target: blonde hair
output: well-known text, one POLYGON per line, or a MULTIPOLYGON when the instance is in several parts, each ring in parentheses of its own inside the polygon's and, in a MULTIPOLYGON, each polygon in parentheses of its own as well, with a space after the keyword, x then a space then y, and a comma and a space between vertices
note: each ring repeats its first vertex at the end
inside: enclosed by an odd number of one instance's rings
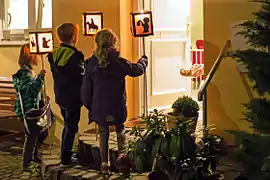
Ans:
POLYGON ((24 44, 23 44, 21 48, 19 58, 18 63, 20 66, 21 67, 25 65, 30 66, 31 68, 31 64, 33 57, 34 56, 30 54, 30 44, 28 43, 24 44))
POLYGON ((117 46, 118 39, 114 32, 110 29, 102 29, 96 33, 95 38, 96 48, 95 55, 98 59, 98 64, 101 65, 107 64, 108 52, 112 49, 116 50, 116 44, 117 46))
POLYGON ((70 23, 64 23, 60 25, 57 29, 57 35, 59 40, 65 43, 70 42, 72 39, 74 35, 78 35, 79 33, 79 29, 78 25, 77 25, 70 23))

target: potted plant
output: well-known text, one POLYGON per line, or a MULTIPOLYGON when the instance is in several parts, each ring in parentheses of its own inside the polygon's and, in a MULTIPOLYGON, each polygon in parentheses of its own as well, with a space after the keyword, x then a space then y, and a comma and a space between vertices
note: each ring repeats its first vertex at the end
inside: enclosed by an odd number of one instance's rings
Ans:
POLYGON ((194 139, 190 134, 186 127, 187 121, 182 119, 184 117, 179 117, 176 119, 175 126, 170 130, 166 125, 169 119, 168 115, 160 111, 155 110, 147 116, 143 116, 140 122, 141 126, 135 126, 130 130, 126 132, 135 137, 130 141, 129 141, 126 149, 126 153, 130 159, 133 165, 133 170, 140 173, 151 172, 148 176, 150 180, 160 176, 165 180, 188 180, 192 179, 197 180, 217 179, 219 174, 215 174, 216 166, 216 159, 215 154, 218 138, 207 136, 209 137, 203 139, 197 146, 194 139))
MULTIPOLYGON (((165 179, 172 180, 218 180, 221 176, 223 172, 217 172, 216 169, 217 163, 217 159, 216 155, 219 151, 219 145, 222 139, 217 136, 209 136, 202 139, 202 141, 197 145, 196 149, 197 150, 190 154, 180 153, 174 158, 169 158, 164 156, 160 156, 156 164, 155 171, 152 171, 148 176, 150 180, 154 178, 158 176, 168 177, 165 179)), ((187 134, 183 128, 182 131, 182 135, 186 136, 187 134)), ((177 151, 180 152, 182 151, 177 151)))
POLYGON ((168 114, 168 115, 170 118, 168 125, 167 125, 169 129, 170 129, 176 125, 177 117, 182 117, 181 119, 187 122, 188 120, 189 122, 189 127, 192 132, 195 132, 196 127, 198 118, 199 110, 199 104, 189 96, 184 96, 180 97, 173 103, 172 108, 173 111, 169 113, 168 114))
MULTIPOLYGON (((167 116, 161 112, 155 110, 147 116, 145 116, 141 117, 141 120, 139 124, 135 126, 130 130, 126 131, 129 135, 134 136, 133 140, 128 142, 128 145, 126 149, 126 153, 133 163, 135 168, 137 172, 141 173, 146 172, 150 172, 152 169, 152 165, 154 157, 155 150, 155 146, 152 145, 156 143, 161 143, 161 138, 165 137, 167 132, 166 124, 167 120, 167 116)), ((165 141, 162 142, 165 143, 165 141)))

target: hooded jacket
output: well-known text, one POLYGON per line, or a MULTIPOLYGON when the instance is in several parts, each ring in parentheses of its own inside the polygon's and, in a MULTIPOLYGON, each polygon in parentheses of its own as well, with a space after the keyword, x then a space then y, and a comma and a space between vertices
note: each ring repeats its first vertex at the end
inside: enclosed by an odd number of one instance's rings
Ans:
POLYGON ((53 52, 48 55, 48 58, 50 65, 54 81, 54 85, 55 97, 56 103, 60 105, 60 107, 65 108, 70 108, 81 107, 82 105, 81 100, 80 102, 81 90, 82 80, 85 69, 84 56, 81 51, 77 50, 75 47, 64 44, 61 44, 59 48, 56 48, 53 52))
POLYGON ((141 75, 145 72, 147 65, 147 59, 145 58, 140 59, 137 63, 133 63, 119 56, 119 52, 112 50, 108 54, 107 65, 99 65, 97 57, 94 55, 87 61, 86 70, 83 80, 82 91, 82 101, 84 105, 88 108, 89 112, 89 120, 92 120, 103 126, 116 125, 120 125, 125 122, 127 116, 126 101, 125 76, 137 77, 141 75))
MULTIPOLYGON (((43 98, 42 97, 40 93, 43 85, 44 79, 43 77, 35 75, 31 67, 24 65, 12 76, 13 82, 15 88, 17 93, 19 92, 21 95, 23 103, 23 107, 24 113, 32 109, 34 109, 38 107, 38 106, 42 107, 44 105, 39 101, 43 98)), ((15 112, 19 118, 19 119, 23 120, 23 115, 19 97, 17 94, 16 100, 14 106, 15 112)))

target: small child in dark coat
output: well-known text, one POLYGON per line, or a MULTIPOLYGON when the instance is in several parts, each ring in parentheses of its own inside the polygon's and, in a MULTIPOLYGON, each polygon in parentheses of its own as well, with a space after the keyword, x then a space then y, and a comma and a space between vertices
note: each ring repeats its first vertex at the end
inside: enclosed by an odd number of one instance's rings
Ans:
POLYGON ((82 101, 89 111, 89 120, 94 121, 99 125, 100 133, 100 142, 101 160, 102 164, 100 169, 101 173, 105 174, 109 172, 108 159, 108 151, 109 129, 109 125, 114 125, 116 128, 118 147, 119 153, 123 150, 125 142, 125 137, 123 133, 124 127, 124 123, 127 117, 126 99, 125 78, 126 76, 137 77, 141 75, 145 72, 148 62, 146 56, 142 57, 137 63, 133 63, 119 56, 119 53, 115 47, 117 43, 117 36, 109 29, 103 29, 98 32, 95 37, 96 49, 93 56, 87 61, 86 70, 83 80, 82 91, 82 101))

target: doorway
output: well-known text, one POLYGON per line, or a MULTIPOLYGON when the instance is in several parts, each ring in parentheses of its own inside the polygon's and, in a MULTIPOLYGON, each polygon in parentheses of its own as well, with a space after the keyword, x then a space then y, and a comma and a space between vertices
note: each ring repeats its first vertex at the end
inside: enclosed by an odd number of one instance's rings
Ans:
MULTIPOLYGON (((153 14, 154 32, 154 36, 145 39, 146 45, 146 53, 149 58, 149 62, 147 72, 147 78, 148 110, 151 111, 154 109, 163 110, 169 109, 174 101, 179 97, 183 95, 192 95, 192 79, 180 75, 180 68, 189 68, 192 64, 191 57, 191 37, 190 14, 190 0, 146 0, 145 8, 151 10, 153 14)), ((141 102, 143 102, 143 80, 141 80, 140 87, 141 87, 140 92, 141 102)), ((144 112, 142 108, 140 112, 144 112)))

